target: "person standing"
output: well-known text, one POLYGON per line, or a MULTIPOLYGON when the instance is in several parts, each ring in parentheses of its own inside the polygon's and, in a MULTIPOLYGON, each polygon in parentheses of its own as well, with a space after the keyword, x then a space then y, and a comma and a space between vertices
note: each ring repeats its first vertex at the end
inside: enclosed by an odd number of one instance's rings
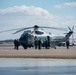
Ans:
POLYGON ((35 44, 35 49, 37 49, 38 43, 37 39, 36 41, 35 39, 34 46, 35 44))
POLYGON ((69 39, 68 41, 67 39, 66 44, 67 49, 69 49, 69 39))
POLYGON ((14 43, 14 49, 17 49, 18 51, 19 44, 18 39, 16 40, 15 38, 14 43))
POLYGON ((38 49, 41 49, 41 40, 38 40, 38 49))
POLYGON ((45 43, 45 47, 47 50, 48 46, 48 41, 46 39, 45 43))

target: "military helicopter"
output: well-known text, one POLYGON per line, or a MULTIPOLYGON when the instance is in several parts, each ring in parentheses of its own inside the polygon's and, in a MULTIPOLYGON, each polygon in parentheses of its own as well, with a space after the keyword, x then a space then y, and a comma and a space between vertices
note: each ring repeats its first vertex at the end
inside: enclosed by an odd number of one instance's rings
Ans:
POLYGON ((71 28, 68 27, 70 31, 64 36, 60 36, 56 35, 58 36, 55 35, 53 36, 49 34, 47 34, 42 30, 39 28, 46 28, 53 29, 62 30, 63 31, 67 29, 63 28, 51 27, 47 27, 35 25, 36 26, 24 28, 20 29, 13 34, 15 34, 24 30, 26 30, 28 31, 24 31, 24 32, 19 39, 20 44, 25 48, 23 49, 27 49, 27 47, 32 47, 34 45, 34 41, 37 40, 39 40, 39 38, 42 42, 48 40, 46 41, 50 42, 52 48, 56 48, 55 45, 55 44, 59 42, 63 42, 67 40, 69 40, 69 38, 73 32, 71 29, 71 28), (33 28, 32 32, 31 30, 27 30, 28 29, 30 29, 33 28))
POLYGON ((67 29, 63 28, 52 27, 40 26, 36 25, 32 27, 23 28, 15 29, 10 30, 2 31, 0 33, 2 32, 6 32, 14 30, 19 30, 13 33, 14 34, 21 32, 21 31, 25 30, 27 31, 24 31, 22 35, 20 36, 19 40, 20 46, 21 44, 24 48, 25 49, 29 48, 27 47, 32 47, 34 44, 35 40, 39 40, 39 38, 42 42, 48 40, 46 41, 50 42, 51 47, 56 49, 55 44, 59 42, 63 42, 69 39, 69 38, 73 32, 71 29, 71 28, 68 27, 70 31, 64 36, 58 36, 60 35, 55 36, 57 35, 53 36, 51 35, 46 33, 41 29, 39 28, 46 28, 60 30, 64 31, 67 29), (34 30, 29 30, 29 29, 33 29, 34 30))

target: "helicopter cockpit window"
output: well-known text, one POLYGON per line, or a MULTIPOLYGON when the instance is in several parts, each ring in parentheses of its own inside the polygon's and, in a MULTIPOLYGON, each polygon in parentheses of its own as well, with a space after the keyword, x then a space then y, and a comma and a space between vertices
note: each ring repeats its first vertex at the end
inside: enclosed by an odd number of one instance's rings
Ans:
POLYGON ((40 34, 38 35, 45 34, 43 32, 39 31, 35 31, 35 34, 40 34))
POLYGON ((30 33, 31 33, 31 30, 27 30, 26 32, 25 30, 23 34, 30 33))

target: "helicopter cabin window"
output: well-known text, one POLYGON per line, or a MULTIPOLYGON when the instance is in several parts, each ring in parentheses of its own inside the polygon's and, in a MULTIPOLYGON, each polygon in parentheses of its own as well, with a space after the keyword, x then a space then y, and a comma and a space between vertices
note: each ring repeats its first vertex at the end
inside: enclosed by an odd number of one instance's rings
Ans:
POLYGON ((31 39, 31 35, 28 34, 28 39, 31 39))
POLYGON ((35 31, 35 33, 40 35, 45 34, 43 32, 39 31, 35 31))

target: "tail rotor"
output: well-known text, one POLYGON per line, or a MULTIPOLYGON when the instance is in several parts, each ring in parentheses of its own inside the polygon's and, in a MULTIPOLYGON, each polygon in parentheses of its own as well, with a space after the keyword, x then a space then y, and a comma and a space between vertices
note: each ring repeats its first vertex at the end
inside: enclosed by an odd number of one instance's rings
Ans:
POLYGON ((74 32, 72 34, 72 45, 74 45, 74 34, 76 34, 74 31, 74 27, 73 25, 72 29, 69 27, 68 27, 70 31, 74 32))
POLYGON ((72 30, 73 31, 72 38, 72 45, 74 45, 74 27, 73 25, 72 30))

